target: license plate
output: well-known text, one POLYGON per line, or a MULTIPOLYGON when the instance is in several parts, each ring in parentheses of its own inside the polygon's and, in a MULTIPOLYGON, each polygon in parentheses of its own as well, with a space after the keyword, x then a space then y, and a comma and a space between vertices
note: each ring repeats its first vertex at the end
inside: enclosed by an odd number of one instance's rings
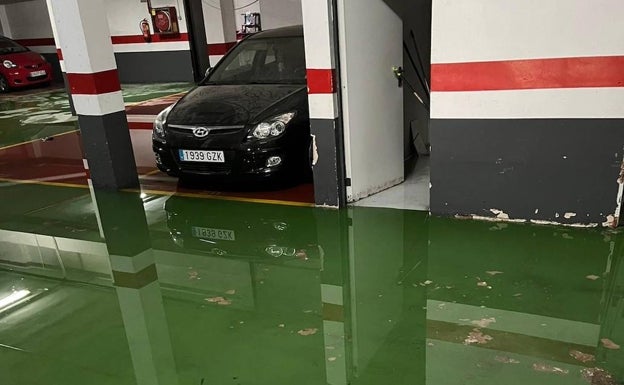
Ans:
POLYGON ((179 152, 180 160, 190 162, 200 162, 221 163, 225 163, 224 155, 224 151, 216 151, 194 150, 184 150, 180 149, 179 152))
POLYGON ((48 73, 44 70, 40 70, 38 71, 34 71, 30 73, 30 76, 33 77, 37 77, 46 75, 48 73))
POLYGON ((231 230, 211 228, 198 227, 192 226, 192 235, 197 238, 217 240, 235 241, 235 232, 231 230))

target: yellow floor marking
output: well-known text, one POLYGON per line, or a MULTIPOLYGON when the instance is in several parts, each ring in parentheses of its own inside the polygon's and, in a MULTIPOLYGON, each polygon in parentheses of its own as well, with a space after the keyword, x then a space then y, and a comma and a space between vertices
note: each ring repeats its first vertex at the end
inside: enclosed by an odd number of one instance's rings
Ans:
POLYGON ((149 194, 156 195, 178 196, 209 199, 244 202, 255 203, 273 204, 300 207, 314 207, 314 203, 299 202, 268 199, 252 198, 228 196, 203 194, 201 193, 176 192, 157 190, 152 190, 126 189, 121 191, 123 191, 149 194))
POLYGON ((151 171, 147 173, 140 175, 139 177, 149 176, 154 175, 160 172, 162 172, 158 169, 151 171))
POLYGON ((19 184, 32 184, 49 186, 62 187, 68 187, 88 189, 89 187, 86 185, 76 184, 70 183, 54 182, 50 182, 34 180, 24 180, 8 178, 0 178, 0 182, 12 183, 19 184))
MULTIPOLYGON (((32 140, 19 143, 3 147, 0 147, 0 151, 20 146, 31 143, 32 143, 43 140, 40 138, 38 139, 34 139, 32 140)), ((57 137, 65 135, 72 133, 78 132, 80 130, 72 130, 70 131, 50 136, 51 137, 57 137)))

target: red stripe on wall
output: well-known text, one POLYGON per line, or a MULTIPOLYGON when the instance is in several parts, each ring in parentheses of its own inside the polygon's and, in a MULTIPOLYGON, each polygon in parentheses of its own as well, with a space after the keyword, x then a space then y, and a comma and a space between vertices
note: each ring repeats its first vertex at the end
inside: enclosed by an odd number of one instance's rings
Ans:
POLYGON ((432 64, 431 69, 431 90, 440 92, 449 91, 477 91, 531 89, 566 88, 609 87, 624 87, 624 56, 611 56, 607 57, 588 57, 545 59, 538 59, 466 63, 432 64))
POLYGON ((59 59, 59 60, 63 60, 63 56, 62 51, 61 49, 57 49, 57 55, 59 59))
POLYGON ((55 46, 55 42, 54 38, 35 38, 31 39, 19 39, 15 40, 15 41, 24 46, 55 46))
POLYGON ((333 69, 307 69, 307 76, 308 94, 331 94, 336 92, 335 85, 336 75, 336 71, 333 69))
POLYGON ((218 43, 208 44, 208 48, 207 46, 209 56, 210 55, 224 55, 233 47, 238 43, 236 42, 231 42, 227 43, 218 43))
POLYGON ((67 78, 72 94, 85 94, 90 95, 107 93, 121 90, 118 74, 116 69, 89 74, 67 73, 67 78))
MULTIPOLYGON (((174 35, 151 34, 151 43, 169 42, 188 41, 189 39, 188 33, 182 33, 174 35)), ((113 44, 125 44, 142 43, 146 43, 146 42, 142 35, 121 35, 119 36, 112 36, 111 39, 113 44)))

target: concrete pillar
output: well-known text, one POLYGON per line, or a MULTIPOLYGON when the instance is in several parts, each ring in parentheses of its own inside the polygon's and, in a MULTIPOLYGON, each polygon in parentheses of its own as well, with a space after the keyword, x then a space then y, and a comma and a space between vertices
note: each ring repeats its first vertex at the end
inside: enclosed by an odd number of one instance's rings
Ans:
POLYGON ((49 10, 54 26, 57 43, 61 50, 71 94, 78 119, 90 174, 95 188, 112 189, 138 187, 138 180, 121 90, 107 18, 103 0, 55 0, 48 2, 49 10))
POLYGON ((224 39, 224 43, 236 42, 237 22, 237 17, 233 0, 220 0, 220 5, 222 22, 224 39))
POLYGON ((315 201, 317 205, 340 207, 344 205, 346 200, 346 181, 344 175, 344 164, 342 123, 339 113, 340 109, 339 105, 336 50, 335 0, 302 0, 302 5, 307 73, 309 109, 311 126, 314 182, 315 192, 315 201))
MULTIPOLYGON (((51 0, 46 0, 47 8, 51 23, 51 26, 55 43, 60 66, 64 84, 65 88, 68 98, 72 115, 76 116, 76 111, 73 102, 65 68, 62 51, 60 47, 58 34, 54 20, 53 11, 51 5, 51 0)), ((1 7, 4 8, 4 6, 1 7)))

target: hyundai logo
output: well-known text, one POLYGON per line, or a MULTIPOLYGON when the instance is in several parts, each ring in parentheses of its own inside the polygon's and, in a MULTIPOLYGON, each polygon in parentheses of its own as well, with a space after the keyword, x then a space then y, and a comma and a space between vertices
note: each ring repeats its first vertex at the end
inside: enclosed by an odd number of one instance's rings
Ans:
POLYGON ((195 137, 202 138, 206 137, 210 132, 210 129, 209 129, 205 127, 198 127, 192 130, 195 137))

